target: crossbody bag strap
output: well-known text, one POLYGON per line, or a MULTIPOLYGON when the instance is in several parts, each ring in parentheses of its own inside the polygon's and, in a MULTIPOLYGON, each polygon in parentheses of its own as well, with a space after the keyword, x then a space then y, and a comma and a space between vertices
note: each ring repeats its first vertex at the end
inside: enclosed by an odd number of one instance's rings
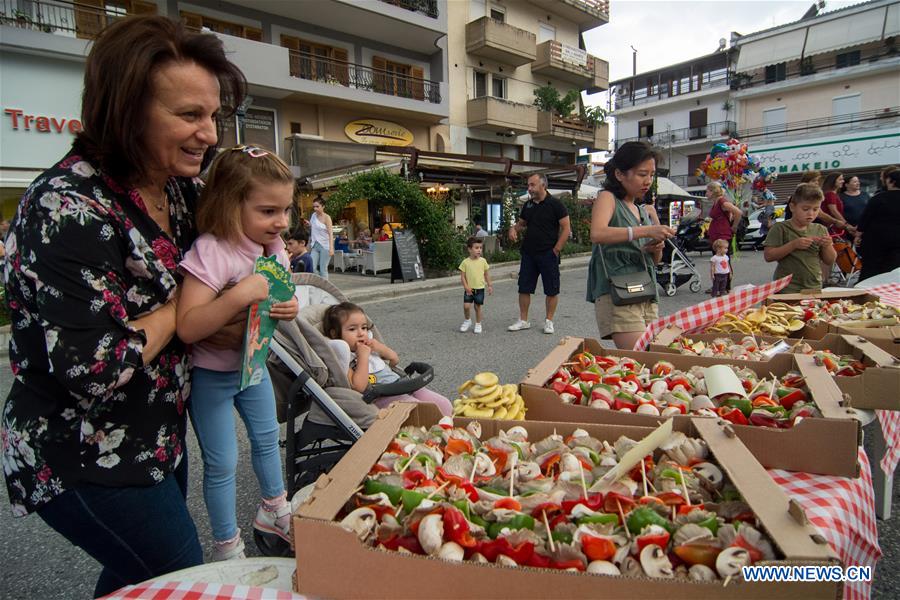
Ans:
MULTIPOLYGON (((603 254, 604 244, 599 244, 599 255, 604 272, 609 279, 610 275, 606 266, 605 259, 603 254)), ((639 227, 644 220, 649 220, 644 209, 644 205, 638 205, 639 213, 641 215, 638 224, 639 227)), ((636 242, 632 240, 631 244, 635 246, 638 251, 640 252, 645 269, 648 267, 645 254, 641 248, 637 246, 636 242)), ((615 198, 615 202, 620 202, 619 198, 615 198)), ((628 211, 629 215, 630 211, 628 211)))

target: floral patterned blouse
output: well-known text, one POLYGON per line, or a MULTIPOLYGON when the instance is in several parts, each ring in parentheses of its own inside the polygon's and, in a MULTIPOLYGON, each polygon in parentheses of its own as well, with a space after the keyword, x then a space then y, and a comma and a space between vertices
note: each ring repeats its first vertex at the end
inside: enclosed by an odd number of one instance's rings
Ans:
POLYGON ((193 214, 198 189, 197 180, 171 178, 167 184, 173 237, 169 237, 150 217, 138 192, 120 187, 78 152, 77 143, 66 157, 35 180, 23 196, 7 236, 6 288, 12 323, 10 358, 14 381, 0 421, 2 463, 14 515, 31 513, 78 482, 113 486, 147 486, 161 481, 182 460, 186 429, 185 404, 190 393, 189 354, 176 336, 148 365, 142 361, 145 333, 132 327, 129 322, 165 304, 175 291, 178 262, 196 237, 193 214))

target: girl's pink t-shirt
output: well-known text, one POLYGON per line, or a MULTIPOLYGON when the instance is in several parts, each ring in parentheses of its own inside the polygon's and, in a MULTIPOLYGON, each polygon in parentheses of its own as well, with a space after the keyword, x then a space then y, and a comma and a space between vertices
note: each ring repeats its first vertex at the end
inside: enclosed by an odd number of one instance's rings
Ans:
MULTIPOLYGON (((290 272, 289 260, 284 241, 280 239, 266 248, 254 242, 242 234, 240 242, 236 244, 225 240, 220 240, 209 234, 202 234, 196 240, 179 266, 218 293, 242 280, 253 273, 255 261, 259 256, 277 256, 279 262, 290 272)), ((240 369, 241 350, 215 348, 200 342, 193 345, 193 365, 216 371, 236 371, 240 369)))

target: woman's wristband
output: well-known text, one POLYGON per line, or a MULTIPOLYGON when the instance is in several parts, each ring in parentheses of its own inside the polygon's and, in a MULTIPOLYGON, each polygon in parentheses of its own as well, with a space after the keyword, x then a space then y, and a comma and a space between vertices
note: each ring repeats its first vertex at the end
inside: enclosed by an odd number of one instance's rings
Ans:
POLYGON ((629 226, 627 228, 628 236, 628 240, 629 242, 633 241, 634 237, 634 232, 633 227, 629 226))

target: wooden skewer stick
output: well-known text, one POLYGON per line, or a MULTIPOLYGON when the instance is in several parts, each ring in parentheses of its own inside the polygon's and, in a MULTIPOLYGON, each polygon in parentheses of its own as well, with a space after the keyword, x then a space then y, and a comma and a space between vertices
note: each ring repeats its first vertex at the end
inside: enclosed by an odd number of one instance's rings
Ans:
POLYGON ((584 473, 584 467, 579 460, 580 474, 580 478, 583 491, 583 498, 586 499, 588 495, 584 473))
POLYGON ((730 575, 726 577, 723 584, 723 588, 727 586, 730 582, 733 577, 734 576, 730 575))
POLYGON ((621 517, 626 534, 627 539, 630 540, 631 538, 631 534, 628 528, 623 509, 622 509, 620 501, 616 498, 616 503, 620 517, 621 517))
POLYGON ((550 528, 548 519, 545 510, 543 510, 542 513, 544 523, 547 531, 551 552, 555 552, 556 550, 554 541, 552 537, 552 532, 550 528))
POLYGON ((510 475, 509 496, 512 498, 514 495, 514 490, 515 476, 517 469, 517 452, 513 456, 512 463, 510 471, 510 475))
POLYGON ((655 493, 659 492, 658 491, 655 487, 651 480, 648 477, 647 482, 647 483, 652 491, 655 493))
POLYGON ((473 455, 473 465, 472 470, 470 474, 469 481, 473 483, 474 483, 474 478, 477 467, 477 456, 479 455, 475 454, 477 455, 473 455))
POLYGON ((415 452, 409 459, 399 472, 399 473, 403 473, 413 462, 419 455, 419 452, 415 452))
POLYGON ((673 523, 675 522, 677 513, 676 512, 676 507, 673 505, 671 508, 672 514, 671 521, 672 519, 673 523))
POLYGON ((689 492, 686 483, 686 477, 684 472, 680 473, 681 478, 681 482, 685 498, 688 506, 691 506, 691 501, 689 496, 689 492))
POLYGON ((643 458, 640 463, 641 465, 641 473, 642 477, 643 485, 644 496, 648 496, 648 486, 646 473, 645 462, 643 458))
POLYGON ((450 481, 445 481, 445 482, 435 489, 429 494, 427 495, 425 499, 429 500, 436 494, 448 485, 449 485, 450 481))

